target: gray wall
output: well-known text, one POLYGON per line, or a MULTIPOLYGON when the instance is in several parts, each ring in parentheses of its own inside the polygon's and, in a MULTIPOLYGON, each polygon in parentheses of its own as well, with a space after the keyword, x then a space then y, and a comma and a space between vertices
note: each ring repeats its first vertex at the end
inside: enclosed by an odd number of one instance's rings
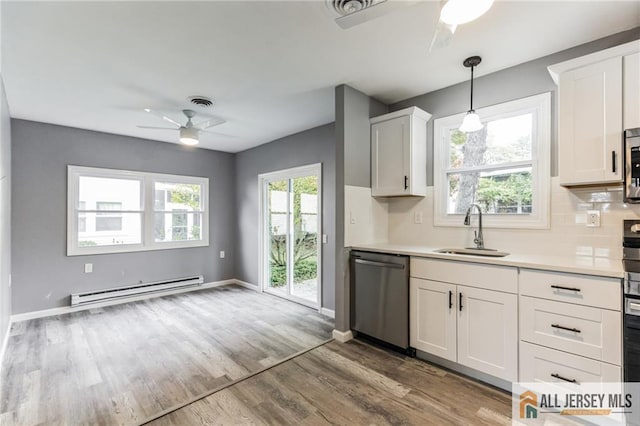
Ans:
POLYGON ((322 307, 333 310, 335 305, 334 281, 335 267, 333 256, 336 246, 335 235, 336 231, 335 163, 335 146, 334 127, 333 123, 289 136, 236 154, 235 163, 236 175, 236 209, 238 217, 236 233, 236 275, 238 279, 257 285, 259 281, 258 259, 259 255, 258 239, 259 227, 259 199, 258 174, 322 162, 322 225, 323 233, 328 235, 328 243, 323 245, 322 251, 323 265, 322 270, 323 284, 322 307))
POLYGON ((343 90, 342 118, 344 122, 344 185, 364 187, 371 187, 370 132, 370 118, 388 113, 388 106, 349 86, 343 85, 339 87, 343 90))
MULTIPOLYGON (((546 68, 550 65, 635 40, 640 38, 640 27, 623 32, 509 68, 474 79, 474 109, 546 92, 552 92, 552 126, 551 155, 551 176, 557 175, 557 118, 555 113, 557 101, 556 92, 557 88, 546 68)), ((427 159, 433 159, 433 120, 442 117, 466 111, 469 107, 469 81, 408 99, 391 105, 389 109, 393 111, 412 106, 417 106, 434 115, 428 124, 427 135, 427 159)), ((433 185, 433 169, 428 162, 427 175, 427 185, 433 185)), ((475 71, 480 71, 483 66, 482 62, 475 71)), ((460 62, 462 68, 462 58, 460 62)))
POLYGON ((335 258, 336 306, 335 328, 340 331, 345 331, 350 329, 349 314, 350 293, 349 284, 349 267, 348 258, 349 250, 344 247, 344 185, 370 187, 370 118, 388 112, 388 106, 347 85, 340 85, 335 88, 335 106, 336 126, 335 130, 336 154, 336 246, 335 258))
POLYGON ((234 168, 233 154, 190 148, 172 144, 21 120, 12 120, 13 174, 12 242, 13 290, 13 314, 69 305, 70 293, 152 281, 194 274, 203 274, 207 282, 234 278, 234 231, 236 218, 233 210, 234 168), (67 168, 68 164, 209 177, 210 247, 66 257, 66 218, 67 168), (84 263, 93 263, 93 274, 84 274, 84 263), (226 250, 226 259, 219 259, 219 250, 226 250))
POLYGON ((2 77, 0 73, 0 347, 8 331, 11 309, 11 290, 10 286, 11 272, 11 154, 11 122, 2 77))

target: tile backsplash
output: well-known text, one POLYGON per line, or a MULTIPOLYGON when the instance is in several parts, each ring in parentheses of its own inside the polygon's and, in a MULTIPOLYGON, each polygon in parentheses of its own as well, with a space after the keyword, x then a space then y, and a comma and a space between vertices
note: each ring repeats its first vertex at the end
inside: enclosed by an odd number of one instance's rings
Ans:
MULTIPOLYGON (((554 176, 551 180, 550 229, 513 229, 485 228, 484 237, 486 247, 513 253, 555 255, 578 255, 622 259, 622 219, 640 219, 640 205, 622 203, 622 188, 592 188, 568 189, 558 185, 558 178, 554 176), (600 210, 600 227, 586 227, 588 210, 600 210)), ((473 231, 476 227, 476 214, 471 227, 462 226, 458 227, 434 227, 433 222, 433 187, 429 187, 425 198, 392 198, 378 200, 365 204, 360 197, 345 197, 345 215, 356 215, 372 218, 376 236, 375 240, 371 238, 372 233, 347 232, 354 225, 345 220, 345 234, 351 235, 345 245, 385 241, 395 244, 420 245, 431 247, 450 247, 473 246, 473 231), (375 204, 376 214, 367 213, 375 204), (421 217, 423 223, 415 223, 416 216, 421 217), (380 231, 386 227, 386 240, 380 231)), ((345 195, 353 192, 345 189, 345 195)))

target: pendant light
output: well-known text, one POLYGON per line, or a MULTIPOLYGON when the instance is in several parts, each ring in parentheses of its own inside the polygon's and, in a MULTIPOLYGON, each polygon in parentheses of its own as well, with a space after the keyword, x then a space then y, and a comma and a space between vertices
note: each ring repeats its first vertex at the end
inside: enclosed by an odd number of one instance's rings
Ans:
POLYGON ((468 68, 471 68, 471 83, 470 108, 465 116, 463 121, 459 129, 462 132, 468 133, 477 131, 483 128, 482 124, 479 117, 473 108, 473 75, 474 67, 478 65, 481 61, 481 57, 477 56, 473 56, 464 60, 463 65, 468 68))

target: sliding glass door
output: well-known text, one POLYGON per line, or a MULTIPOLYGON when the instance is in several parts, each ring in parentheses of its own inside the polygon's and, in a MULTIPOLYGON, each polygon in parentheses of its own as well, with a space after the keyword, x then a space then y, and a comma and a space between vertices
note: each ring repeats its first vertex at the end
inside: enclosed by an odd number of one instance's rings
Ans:
POLYGON ((321 168, 318 164, 261 175, 260 180, 262 198, 261 261, 262 267, 261 280, 264 291, 313 307, 319 307, 319 300, 321 289, 320 273, 321 269, 321 254, 319 238, 321 230, 321 168))

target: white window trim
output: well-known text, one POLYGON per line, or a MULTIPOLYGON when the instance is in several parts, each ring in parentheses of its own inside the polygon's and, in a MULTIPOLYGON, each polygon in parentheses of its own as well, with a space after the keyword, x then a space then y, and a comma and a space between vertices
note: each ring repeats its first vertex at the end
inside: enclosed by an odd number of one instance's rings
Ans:
POLYGON ((209 246, 209 192, 209 178, 132 171, 68 165, 67 196, 67 256, 89 255, 185 248, 209 246), (127 244, 107 246, 95 246, 81 247, 77 245, 78 226, 76 206, 78 205, 79 189, 79 176, 103 177, 108 178, 123 178, 141 181, 141 201, 142 211, 134 211, 141 214, 142 233, 140 244, 127 244), (162 242, 155 242, 154 233, 154 182, 163 182, 193 184, 199 184, 203 187, 201 202, 202 209, 201 240, 162 242))
MULTIPOLYGON (((483 215, 483 226, 497 228, 523 228, 534 229, 549 228, 550 168, 551 106, 551 93, 544 93, 475 110, 484 122, 521 114, 526 111, 533 111, 533 118, 532 153, 536 153, 533 160, 523 162, 532 165, 533 185, 533 201, 531 214, 518 216, 510 214, 498 215, 483 215)), ((434 226, 463 227, 464 214, 448 214, 446 210, 449 192, 447 178, 449 154, 449 142, 445 139, 448 135, 449 130, 459 127, 466 112, 434 120, 434 226)), ((499 169, 504 167, 500 164, 499 169)))

